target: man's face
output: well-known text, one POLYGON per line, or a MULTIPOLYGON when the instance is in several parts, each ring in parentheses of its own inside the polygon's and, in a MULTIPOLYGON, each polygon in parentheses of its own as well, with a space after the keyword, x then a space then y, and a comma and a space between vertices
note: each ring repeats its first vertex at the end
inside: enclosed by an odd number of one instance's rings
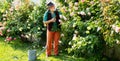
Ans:
POLYGON ((49 8, 51 12, 52 11, 55 11, 55 6, 54 5, 49 8))

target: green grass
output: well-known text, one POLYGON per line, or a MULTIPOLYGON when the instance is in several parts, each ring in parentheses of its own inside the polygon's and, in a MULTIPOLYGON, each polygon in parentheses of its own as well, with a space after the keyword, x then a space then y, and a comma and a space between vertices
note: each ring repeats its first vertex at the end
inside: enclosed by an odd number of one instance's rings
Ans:
MULTIPOLYGON (((28 61, 28 47, 32 45, 29 43, 24 43, 19 40, 12 41, 11 43, 6 43, 4 40, 4 38, 0 37, 0 61, 28 61)), ((60 55, 58 56, 53 56, 46 58, 45 52, 43 53, 38 57, 37 56, 37 61, 86 61, 86 59, 82 58, 77 58, 67 55, 69 54, 64 53, 60 53, 60 55)), ((37 51, 41 51, 41 48, 38 48, 37 51)))

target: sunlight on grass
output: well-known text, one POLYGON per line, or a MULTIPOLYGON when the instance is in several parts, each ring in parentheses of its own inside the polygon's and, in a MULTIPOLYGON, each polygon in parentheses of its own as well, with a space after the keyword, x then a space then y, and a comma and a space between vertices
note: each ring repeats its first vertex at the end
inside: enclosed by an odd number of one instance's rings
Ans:
MULTIPOLYGON (((22 61, 26 60, 25 61, 27 60, 27 53, 26 55, 27 51, 26 49, 26 51, 20 50, 18 46, 20 46, 19 44, 14 46, 13 48, 12 43, 9 44, 4 42, 3 39, 4 41, 3 37, 0 41, 0 47, 1 45, 0 50, 0 61, 11 61, 15 60, 19 61, 23 60, 22 61)), ((21 47, 22 47, 23 46, 21 46, 21 47)))
MULTIPOLYGON (((0 37, 0 61, 28 61, 28 47, 32 45, 29 43, 25 43, 19 41, 21 40, 17 40, 10 42, 12 43, 8 43, 4 42, 4 38, 0 37)), ((83 58, 77 58, 70 56, 69 55, 64 53, 60 53, 60 55, 58 56, 52 56, 47 58, 45 54, 45 52, 43 53, 38 57, 37 56, 37 60, 35 61, 87 61, 83 58)), ((37 50, 37 53, 41 51, 41 48, 35 50, 37 50)))

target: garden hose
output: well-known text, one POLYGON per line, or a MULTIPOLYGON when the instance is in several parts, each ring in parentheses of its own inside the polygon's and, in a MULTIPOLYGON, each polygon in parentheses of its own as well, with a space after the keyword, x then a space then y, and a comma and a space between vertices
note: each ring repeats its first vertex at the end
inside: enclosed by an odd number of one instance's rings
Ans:
POLYGON ((46 49, 48 47, 45 46, 37 55, 37 57, 41 55, 46 49))

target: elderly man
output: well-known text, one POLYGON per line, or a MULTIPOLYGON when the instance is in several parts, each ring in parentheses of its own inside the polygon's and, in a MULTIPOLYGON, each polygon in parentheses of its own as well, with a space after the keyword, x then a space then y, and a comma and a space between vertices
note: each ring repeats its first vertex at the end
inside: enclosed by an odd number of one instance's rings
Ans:
POLYGON ((60 19, 60 16, 59 15, 60 15, 60 12, 57 9, 55 9, 55 5, 52 2, 49 2, 47 5, 48 7, 47 11, 44 13, 43 22, 45 26, 47 26, 47 43, 46 43, 47 49, 46 49, 46 56, 48 57, 49 56, 51 55, 51 52, 52 52, 52 45, 54 46, 54 54, 56 56, 58 55, 58 45, 59 45, 59 39, 60 39, 60 20, 59 20, 60 19), (52 43, 54 43, 52 44, 52 43))

